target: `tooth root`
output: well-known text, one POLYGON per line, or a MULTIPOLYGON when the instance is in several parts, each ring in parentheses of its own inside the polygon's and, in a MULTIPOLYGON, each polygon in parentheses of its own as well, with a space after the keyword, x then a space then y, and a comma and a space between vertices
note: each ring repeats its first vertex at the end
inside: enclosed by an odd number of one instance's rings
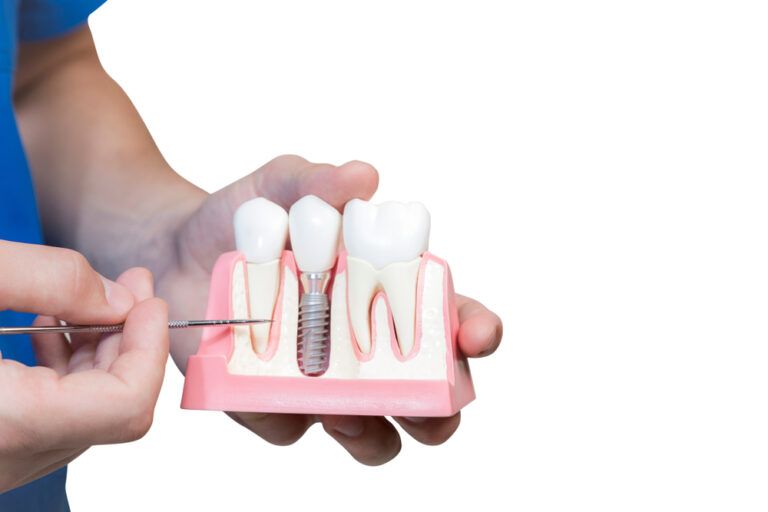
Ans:
POLYGON ((349 319, 360 351, 366 355, 371 351, 371 317, 370 310, 372 299, 378 288, 377 272, 368 262, 350 257, 347 261, 348 297, 349 319))
POLYGON ((398 344, 402 355, 406 358, 413 349, 415 342, 415 329, 417 286, 417 280, 421 258, 408 262, 391 264, 380 271, 379 278, 387 297, 393 317, 398 344))
MULTIPOLYGON (((279 287, 280 271, 280 259, 261 264, 247 263, 249 302, 249 310, 250 318, 272 319, 279 287)), ((270 323, 251 325, 251 339, 254 350, 258 353, 266 352, 269 341, 270 323)))

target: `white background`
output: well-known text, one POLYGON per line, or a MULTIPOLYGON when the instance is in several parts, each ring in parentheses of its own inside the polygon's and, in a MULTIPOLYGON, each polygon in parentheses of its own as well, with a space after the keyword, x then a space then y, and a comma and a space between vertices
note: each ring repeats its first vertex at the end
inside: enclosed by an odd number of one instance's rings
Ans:
POLYGON ((424 447, 408 438, 398 459, 378 469, 359 466, 317 426, 291 448, 271 447, 220 414, 178 410, 183 378, 170 366, 152 432, 137 444, 93 448, 70 467, 69 492, 75 511, 332 509, 337 510, 765 510, 768 506, 767 334, 768 114, 768 17, 760 2, 681 2, 303 1, 215 2, 111 0, 90 19, 103 64, 134 101, 167 159, 181 174, 209 190, 217 189, 281 153, 297 153, 316 161, 368 160, 382 172, 379 199, 421 200, 433 215, 432 251, 451 261, 458 290, 487 302, 505 320, 505 343, 495 356, 472 363, 478 399, 465 410, 461 430, 443 447, 424 447))

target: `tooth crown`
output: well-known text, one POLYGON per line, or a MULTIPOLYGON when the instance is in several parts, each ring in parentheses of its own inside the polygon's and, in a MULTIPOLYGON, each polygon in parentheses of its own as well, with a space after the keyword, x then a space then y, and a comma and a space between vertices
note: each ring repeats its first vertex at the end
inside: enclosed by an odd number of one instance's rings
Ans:
MULTIPOLYGON (((320 377, 308 377, 299 371, 296 353, 296 325, 299 295, 299 273, 292 253, 286 250, 280 259, 280 281, 267 343, 260 351, 255 350, 251 330, 243 326, 206 328, 197 355, 190 357, 182 402, 183 408, 290 413, 434 416, 451 416, 475 397, 467 361, 456 349, 458 322, 449 267, 444 261, 428 253, 410 261, 389 265, 366 273, 372 285, 363 294, 370 293, 370 344, 361 348, 350 318, 350 297, 355 297, 349 271, 368 263, 341 253, 338 257, 329 289, 331 300, 331 348, 329 369, 320 377), (389 301, 386 285, 403 273, 415 274, 412 324, 395 325, 392 304, 409 304, 410 297, 396 301, 389 301), (399 341, 405 328, 411 329, 412 347, 405 352, 399 341)), ((221 256, 212 274, 208 318, 239 318, 248 316, 248 266, 242 253, 232 252, 221 256)))

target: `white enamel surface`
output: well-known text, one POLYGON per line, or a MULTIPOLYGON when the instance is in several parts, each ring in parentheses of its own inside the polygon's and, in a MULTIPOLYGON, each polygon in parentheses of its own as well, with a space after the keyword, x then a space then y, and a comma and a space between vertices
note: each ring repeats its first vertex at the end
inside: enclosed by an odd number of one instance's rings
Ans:
POLYGON ((417 258, 409 262, 393 263, 378 271, 369 262, 350 256, 347 259, 347 271, 349 282, 349 317, 360 351, 367 354, 371 347, 371 302, 377 292, 384 290, 391 308, 397 335, 397 340, 403 356, 410 354, 414 344, 414 331, 416 308, 417 281, 419 266, 421 259, 417 258))
POLYGON ((430 215, 424 206, 417 202, 385 202, 378 205, 358 199, 353 199, 345 205, 343 226, 345 247, 350 255, 367 261, 378 269, 395 262, 407 262, 417 258, 427 250, 428 246, 430 226, 430 215))
MULTIPOLYGON (((443 306, 445 298, 444 279, 444 268, 431 260, 426 264, 424 276, 424 292, 418 313, 422 320, 422 336, 418 354, 406 361, 400 361, 392 348, 394 333, 390 330, 389 317, 384 300, 378 300, 373 310, 373 323, 376 340, 372 356, 368 361, 360 362, 355 355, 347 315, 347 272, 336 275, 331 293, 331 352, 329 369, 320 377, 307 377, 300 373, 296 359, 296 325, 298 305, 298 283, 293 273, 287 268, 283 268, 283 323, 280 327, 279 344, 274 358, 269 361, 260 360, 252 348, 251 337, 247 326, 235 326, 233 355, 228 364, 229 371, 235 374, 281 376, 310 378, 353 379, 430 380, 445 379, 447 374, 446 360, 447 346, 443 306)), ((245 277, 242 264, 237 264, 233 276, 233 314, 238 315, 247 313, 245 297, 245 277)))
POLYGON ((236 210, 233 220, 236 248, 243 253, 248 261, 254 263, 265 263, 279 258, 284 249, 288 234, 288 214, 282 207, 264 198, 256 198, 245 202, 236 210))
MULTIPOLYGON (((248 318, 268 319, 272 318, 279 288, 280 274, 280 260, 276 259, 270 262, 261 264, 247 263, 247 272, 250 314, 248 318)), ((267 349, 271 324, 270 323, 251 325, 252 344, 255 351, 262 354, 267 349)))
POLYGON ((337 210, 325 202, 315 196, 310 195, 302 198, 291 207, 289 214, 289 228, 291 243, 297 265, 302 272, 323 272, 329 270, 334 266, 338 249, 341 229, 341 216, 337 210))

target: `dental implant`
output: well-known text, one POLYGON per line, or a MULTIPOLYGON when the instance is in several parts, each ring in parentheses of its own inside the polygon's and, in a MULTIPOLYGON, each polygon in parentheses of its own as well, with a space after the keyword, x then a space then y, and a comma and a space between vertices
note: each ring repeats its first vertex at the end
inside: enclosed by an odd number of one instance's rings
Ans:
POLYGON ((330 275, 330 272, 302 272, 301 277, 303 292, 300 299, 298 323, 298 361, 300 370, 306 375, 311 376, 320 375, 326 371, 329 363, 330 341, 330 308, 328 296, 326 290, 330 275))
POLYGON ((308 376, 318 376, 323 374, 329 366, 330 352, 330 303, 327 291, 332 269, 336 262, 341 228, 341 215, 336 209, 315 196, 310 195, 302 198, 291 207, 289 214, 289 229, 292 248, 299 271, 302 290, 298 314, 297 357, 300 371, 308 376))

